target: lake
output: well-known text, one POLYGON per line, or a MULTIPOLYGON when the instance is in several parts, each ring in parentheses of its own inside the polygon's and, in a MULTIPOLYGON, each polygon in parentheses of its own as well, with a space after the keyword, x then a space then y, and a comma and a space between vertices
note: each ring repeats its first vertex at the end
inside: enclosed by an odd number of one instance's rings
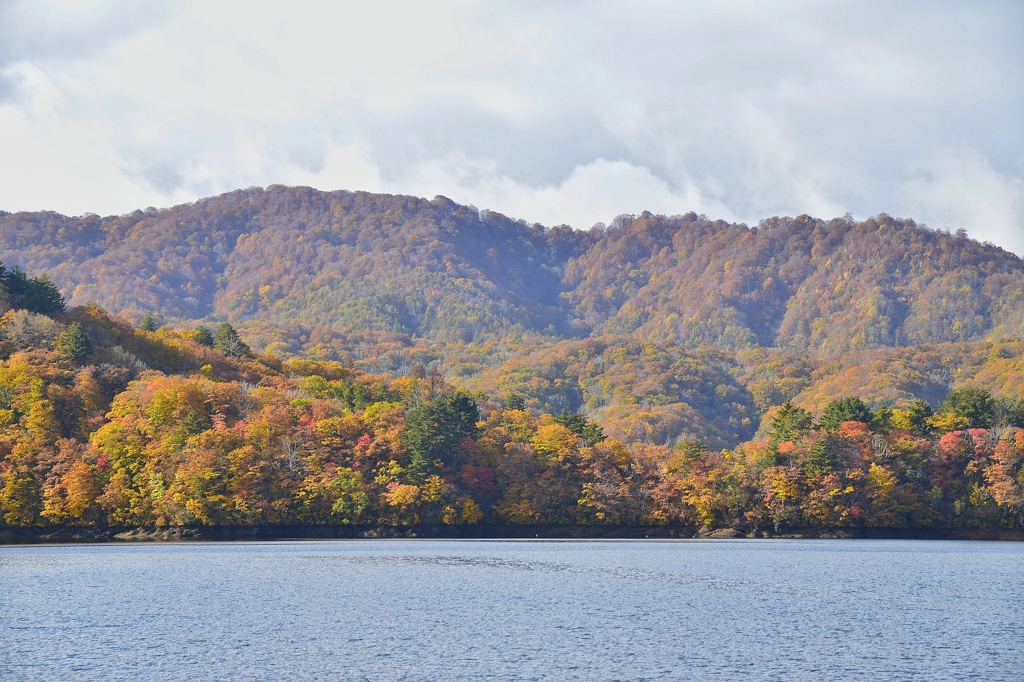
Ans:
POLYGON ((777 679, 782 680, 1024 680, 1024 543, 842 540, 534 541, 345 540, 214 543, 0 546, 0 678, 6 680, 275 679, 360 680, 522 679, 533 680, 777 679))

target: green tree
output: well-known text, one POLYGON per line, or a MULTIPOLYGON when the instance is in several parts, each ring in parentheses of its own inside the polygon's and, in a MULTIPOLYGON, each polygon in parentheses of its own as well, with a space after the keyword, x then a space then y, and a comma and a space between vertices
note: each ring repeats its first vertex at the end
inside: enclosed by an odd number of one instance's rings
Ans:
POLYGON ((228 323, 222 323, 218 328, 215 336, 213 345, 214 349, 219 351, 228 356, 235 357, 251 356, 253 351, 242 341, 234 328, 228 323))
POLYGON ((892 428, 892 419, 894 415, 894 411, 889 405, 881 405, 872 413, 872 420, 870 423, 873 429, 886 433, 892 428))
POLYGON ((813 427, 813 418, 807 410, 794 406, 787 400, 772 418, 771 425, 771 438, 775 443, 794 440, 810 432, 813 427))
POLYGON ((838 455, 832 435, 827 435, 813 443, 804 462, 804 472, 806 476, 811 477, 821 473, 826 473, 835 469, 838 463, 838 455))
POLYGON ((577 413, 572 413, 564 410, 554 418, 555 422, 569 429, 578 435, 586 441, 592 447, 606 438, 600 425, 587 419, 584 415, 577 413))
POLYGON ((890 422, 893 428, 908 430, 912 433, 919 436, 928 434, 932 428, 929 422, 934 413, 927 401, 917 399, 906 410, 894 410, 890 422))
POLYGON ((139 328, 140 330, 148 332, 154 332, 156 329, 156 325, 153 318, 151 314, 147 314, 140 323, 139 328))
POLYGON ((871 412, 860 398, 854 396, 834 400, 826 406, 819 423, 821 429, 827 432, 836 432, 842 423, 848 421, 856 421, 871 425, 873 416, 871 412))
POLYGON ((462 390, 451 395, 435 398, 411 410, 407 415, 402 440, 410 452, 410 473, 419 480, 423 480, 435 470, 435 462, 440 462, 443 467, 449 467, 456 463, 458 443, 467 437, 475 438, 477 434, 478 408, 470 395, 462 390))
POLYGON ((54 344, 54 350, 78 364, 84 363, 92 353, 93 345, 88 335, 79 323, 75 322, 69 325, 57 338, 54 344))
POLYGON ((1024 398, 1012 399, 1014 398, 1000 398, 995 401, 993 424, 997 426, 1024 428, 1024 398))
POLYGON ((206 327, 201 325, 192 332, 191 337, 195 342, 207 347, 213 347, 215 342, 214 334, 206 327))
POLYGON ((29 286, 23 300, 24 307, 30 311, 42 314, 50 314, 60 312, 65 309, 65 301, 58 288, 45 275, 29 280, 29 286))
POLYGON ((703 461, 706 457, 708 453, 706 445, 699 439, 692 437, 683 437, 676 444, 673 449, 668 465, 668 469, 671 473, 678 474, 685 474, 693 464, 703 461))
POLYGON ((373 397, 369 389, 362 385, 346 381, 342 383, 339 398, 345 402, 351 410, 361 410, 374 402, 373 397))
POLYGON ((504 409, 509 410, 524 410, 526 406, 526 401, 524 395, 517 393, 509 393, 504 400, 504 409))
POLYGON ((987 428, 992 426, 996 405, 990 393, 986 390, 972 387, 964 387, 951 392, 939 407, 939 412, 950 414, 967 419, 970 428, 987 428))
POLYGON ((36 278, 30 278, 21 268, 16 266, 9 271, 0 264, 0 282, 7 291, 12 306, 41 314, 50 314, 62 311, 65 307, 65 301, 58 288, 50 281, 46 275, 36 278))

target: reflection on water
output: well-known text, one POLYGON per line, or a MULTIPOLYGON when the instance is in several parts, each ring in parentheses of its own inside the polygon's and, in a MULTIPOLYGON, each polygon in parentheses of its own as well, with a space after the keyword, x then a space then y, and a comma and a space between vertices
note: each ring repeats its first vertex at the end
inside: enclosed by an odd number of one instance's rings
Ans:
POLYGON ((466 679, 638 680, 651 679, 943 679, 1024 680, 1024 545, 1011 543, 885 541, 581 541, 573 542, 373 540, 367 541, 0 547, 0 679, 346 679, 387 680, 466 679))

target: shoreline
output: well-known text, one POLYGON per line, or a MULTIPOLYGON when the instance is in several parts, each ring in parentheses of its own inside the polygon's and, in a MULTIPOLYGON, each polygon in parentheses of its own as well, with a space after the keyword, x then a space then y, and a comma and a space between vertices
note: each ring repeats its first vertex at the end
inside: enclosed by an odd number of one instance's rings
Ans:
POLYGON ((0 545, 45 544, 113 544, 138 542, 225 541, 311 539, 551 539, 556 540, 617 539, 878 539, 934 540, 1024 541, 1024 530, 995 528, 789 528, 773 531, 744 532, 733 528, 702 528, 675 526, 616 526, 544 524, 527 526, 498 524, 390 526, 370 525, 306 525, 268 524, 257 526, 199 526, 152 528, 130 527, 94 528, 73 527, 57 528, 0 528, 0 545))

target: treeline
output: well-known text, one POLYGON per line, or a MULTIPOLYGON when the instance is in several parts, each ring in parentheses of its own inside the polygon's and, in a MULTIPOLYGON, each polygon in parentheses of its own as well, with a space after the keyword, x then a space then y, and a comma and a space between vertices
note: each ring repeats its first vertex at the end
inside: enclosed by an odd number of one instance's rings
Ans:
POLYGON ((1021 527, 1024 520, 1024 407, 1020 400, 967 385, 948 393, 941 402, 907 401, 896 407, 869 405, 857 397, 835 397, 814 413, 785 400, 766 409, 759 433, 735 448, 710 448, 700 438, 684 437, 669 445, 613 436, 600 422, 571 409, 552 413, 533 408, 522 391, 474 392, 452 385, 435 367, 415 366, 403 375, 370 374, 335 362, 254 354, 230 324, 172 331, 144 322, 141 330, 90 305, 47 315, 16 308, 3 317, 0 371, 0 513, 6 526, 102 526, 245 525, 272 523, 348 524, 503 523, 661 524, 731 526, 752 533, 792 527, 1021 527), (33 338, 8 332, 15 315, 37 332, 33 338))

